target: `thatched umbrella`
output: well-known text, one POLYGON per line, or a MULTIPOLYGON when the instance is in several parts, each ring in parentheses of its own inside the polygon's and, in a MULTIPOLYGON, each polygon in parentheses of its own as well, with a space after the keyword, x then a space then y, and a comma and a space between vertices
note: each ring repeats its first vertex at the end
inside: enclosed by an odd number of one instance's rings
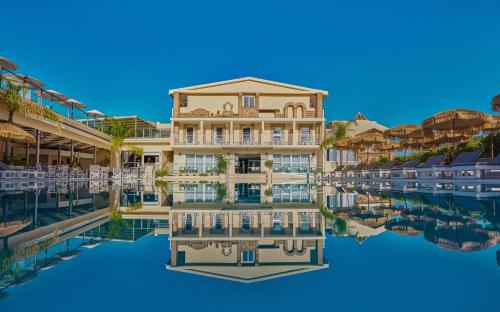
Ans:
POLYGON ((357 135, 352 139, 352 143, 355 144, 359 145, 364 148, 365 148, 366 152, 366 158, 368 162, 368 147, 374 147, 375 145, 379 145, 387 142, 387 140, 384 136, 383 132, 377 129, 371 129, 369 130, 361 133, 357 135))
POLYGON ((500 112, 500 93, 492 98, 492 104, 491 102, 492 107, 492 111, 499 112, 500 112))
POLYGON ((391 151, 404 149, 400 142, 387 141, 387 142, 381 144, 376 146, 377 149, 383 151, 387 151, 388 153, 388 158, 390 158, 390 153, 391 151))
POLYGON ((440 145, 446 143, 459 143, 464 142, 470 139, 472 137, 466 132, 458 132, 440 131, 442 132, 437 132, 434 137, 434 138, 426 140, 423 142, 428 143, 434 145, 440 145))
MULTIPOLYGON (((486 122, 481 126, 481 130, 482 130, 488 133, 492 134, 500 130, 500 115, 487 115, 486 122)), ((495 157, 494 156, 494 140, 493 135, 491 135, 490 146, 491 154, 491 158, 495 157)), ((499 97, 499 102, 500 100, 500 94, 499 97)))
MULTIPOLYGON (((414 124, 403 124, 387 129, 384 133, 385 137, 393 139, 399 139, 404 140, 408 139, 409 135, 416 130, 420 128, 420 127, 414 124)), ((406 155, 407 149, 405 148, 404 147, 405 153, 405 157, 406 155)))
POLYGON ((26 131, 12 124, 7 123, 5 122, 1 122, 0 125, 0 138, 13 140, 16 141, 28 143, 34 143, 35 141, 35 137, 26 131))
MULTIPOLYGON (((4 139, 6 141, 12 140, 13 141, 21 142, 29 144, 35 142, 35 137, 26 131, 12 124, 5 122, 0 122, 0 139, 4 139)), ((10 151, 7 151, 6 155, 9 155, 10 151)), ((7 145, 7 149, 9 149, 8 144, 7 145)))
POLYGON ((438 113, 426 119, 422 123, 422 128, 426 128, 441 131, 451 130, 452 131, 465 129, 469 129, 480 126, 486 122, 486 115, 483 113, 475 110, 461 109, 456 109, 452 110, 449 110, 438 113))
POLYGON ((384 131, 384 135, 388 138, 394 139, 396 138, 400 139, 404 139, 408 138, 408 135, 419 128, 420 127, 414 124, 403 124, 388 129, 384 131))

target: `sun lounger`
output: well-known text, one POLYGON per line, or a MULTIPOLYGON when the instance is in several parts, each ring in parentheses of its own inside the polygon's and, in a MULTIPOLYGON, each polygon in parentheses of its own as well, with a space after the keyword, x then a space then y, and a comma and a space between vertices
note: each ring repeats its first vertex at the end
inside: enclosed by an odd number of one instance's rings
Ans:
POLYGON ((405 162, 401 165, 397 167, 392 168, 391 171, 391 179, 416 179, 416 169, 419 162, 418 160, 410 160, 405 162))
POLYGON ((425 162, 417 167, 416 170, 417 179, 439 179, 444 177, 442 174, 447 168, 445 160, 445 155, 433 155, 428 158, 425 162))
POLYGON ((464 152, 458 155, 450 165, 451 169, 454 179, 459 180, 464 180, 477 179, 481 177, 481 170, 479 170, 477 162, 479 159, 481 152, 479 151, 474 151, 470 152, 464 152))

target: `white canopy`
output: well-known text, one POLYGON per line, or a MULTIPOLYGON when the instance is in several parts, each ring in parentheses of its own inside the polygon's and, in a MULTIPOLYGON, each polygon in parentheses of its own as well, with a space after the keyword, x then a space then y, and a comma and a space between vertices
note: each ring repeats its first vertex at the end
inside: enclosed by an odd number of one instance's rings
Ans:
POLYGON ((6 58, 0 56, 0 67, 1 69, 5 69, 9 71, 14 71, 18 69, 19 68, 17 64, 14 62, 6 58))
POLYGON ((107 116, 103 113, 95 109, 87 111, 86 112, 87 114, 93 116, 95 118, 99 117, 103 117, 107 116))
POLYGON ((32 89, 41 89, 45 87, 44 83, 37 79, 33 77, 25 75, 19 74, 14 74, 11 73, 4 75, 4 78, 8 80, 13 84, 22 85, 27 88, 32 89))
POLYGON ((65 96, 65 95, 54 90, 41 90, 36 92, 37 96, 41 96, 44 99, 51 100, 49 101, 54 101, 54 100, 58 102, 63 103, 69 99, 69 97, 65 96))
POLYGON ((70 99, 63 103, 65 105, 74 107, 79 108, 84 108, 88 105, 86 105, 74 99, 70 99))

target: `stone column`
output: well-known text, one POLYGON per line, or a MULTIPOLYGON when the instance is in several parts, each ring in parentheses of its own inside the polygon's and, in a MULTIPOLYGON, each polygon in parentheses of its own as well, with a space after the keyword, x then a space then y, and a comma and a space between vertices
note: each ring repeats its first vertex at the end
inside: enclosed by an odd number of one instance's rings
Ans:
POLYGON ((317 100, 316 107, 316 115, 318 118, 322 118, 323 116, 323 109, 322 100, 323 98, 322 93, 318 93, 316 96, 316 102, 317 100))
POLYGON ((61 145, 59 145, 57 155, 57 165, 61 165, 61 145))
POLYGON ((36 132, 36 166, 38 166, 40 161, 40 130, 37 129, 36 132))
POLYGON ((175 122, 172 122, 171 125, 170 139, 171 145, 175 145, 176 139, 175 122))
POLYGON ((264 136, 265 126, 263 119, 261 122, 261 126, 260 141, 260 145, 265 144, 265 140, 264 136))
POLYGON ((236 242, 237 246, 237 266, 241 266, 241 243, 243 242, 239 241, 238 241, 236 242))
POLYGON ((178 245, 178 243, 177 242, 172 240, 171 243, 171 265, 172 267, 176 267, 177 265, 178 245))
POLYGON ((298 138, 297 133, 296 122, 297 121, 293 120, 292 127, 292 145, 298 145, 298 138))
POLYGON ((31 144, 27 143, 26 148, 26 163, 28 167, 29 165, 29 164, 30 158, 29 160, 30 152, 30 145, 31 144))
POLYGON ((180 94, 177 92, 175 92, 173 97, 174 101, 174 104, 173 117, 179 117, 180 113, 180 94))
POLYGON ((203 145, 205 143, 204 126, 204 121, 202 120, 200 120, 199 125, 199 133, 198 144, 203 145))
POLYGON ((98 147, 94 146, 93 161, 93 165, 96 165, 97 163, 97 148, 98 147))
POLYGON ((323 257, 323 245, 324 243, 322 239, 319 239, 317 242, 316 248, 317 248, 317 258, 318 265, 322 265, 324 264, 323 257))
POLYGON ((230 121, 229 136, 229 142, 231 145, 234 144, 234 124, 232 120, 230 121))
POLYGON ((70 151, 70 159, 71 163, 73 162, 74 158, 74 140, 71 140, 70 151))

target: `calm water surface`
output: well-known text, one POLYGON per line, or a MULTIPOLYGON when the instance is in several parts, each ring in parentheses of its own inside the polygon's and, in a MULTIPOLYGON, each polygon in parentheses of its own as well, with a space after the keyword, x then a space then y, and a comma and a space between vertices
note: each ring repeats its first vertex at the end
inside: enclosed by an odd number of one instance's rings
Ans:
POLYGON ((451 194, 409 193, 368 189, 298 184, 277 184, 270 187, 257 184, 191 184, 145 185, 137 182, 121 185, 106 182, 64 182, 41 183, 20 183, 1 190, 0 311, 78 311, 168 309, 225 311, 230 310, 327 309, 410 311, 464 311, 497 310, 500 285, 500 209, 500 199, 457 196, 451 194))

